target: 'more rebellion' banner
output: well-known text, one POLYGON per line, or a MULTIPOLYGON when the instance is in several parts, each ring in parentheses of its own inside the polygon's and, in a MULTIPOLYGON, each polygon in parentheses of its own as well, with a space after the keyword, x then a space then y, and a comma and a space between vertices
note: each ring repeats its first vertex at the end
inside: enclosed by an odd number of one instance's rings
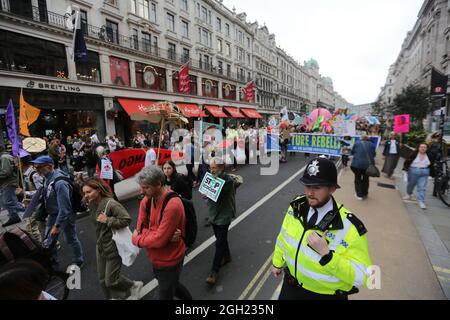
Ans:
MULTIPOLYGON (((359 136, 354 137, 344 144, 344 136, 320 134, 291 134, 290 145, 289 143, 287 152, 296 152, 303 153, 320 154, 334 156, 342 156, 342 148, 352 146, 361 140, 359 136)), ((377 136, 370 136, 369 139, 372 143, 375 151, 377 150, 381 141, 381 137, 377 136)), ((267 140, 275 140, 269 134, 267 140)), ((267 149, 272 151, 279 151, 272 147, 267 149)))
MULTIPOLYGON (((145 162, 145 158, 147 149, 142 148, 140 149, 128 149, 110 153, 108 156, 112 159, 115 170, 119 170, 122 172, 124 179, 126 179, 135 175, 141 171, 144 166, 145 162)), ((161 149, 159 158, 158 165, 161 166, 168 160, 180 160, 171 158, 172 150, 161 149)), ((154 148, 157 155, 158 153, 158 148, 154 148)), ((181 160, 183 156, 182 153, 179 153, 181 160)))

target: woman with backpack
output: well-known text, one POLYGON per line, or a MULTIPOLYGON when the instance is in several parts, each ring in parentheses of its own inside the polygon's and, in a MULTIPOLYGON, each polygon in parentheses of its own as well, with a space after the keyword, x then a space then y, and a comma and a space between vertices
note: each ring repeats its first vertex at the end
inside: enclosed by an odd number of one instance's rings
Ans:
POLYGON ((182 175, 177 172, 175 163, 171 160, 165 162, 163 166, 164 176, 165 174, 165 185, 178 194, 183 198, 190 200, 192 199, 192 183, 189 183, 188 178, 182 175))
POLYGON ((98 275, 101 287, 106 299, 125 299, 127 298, 138 299, 143 283, 139 281, 132 281, 120 274, 122 261, 117 249, 115 242, 112 238, 113 234, 113 230, 118 230, 129 226, 131 221, 130 215, 120 203, 113 199, 112 191, 106 183, 98 178, 93 178, 84 183, 82 190, 89 204, 90 214, 93 221, 96 226, 96 247, 97 267, 98 275))
POLYGON ((351 154, 353 155, 353 159, 351 165, 351 169, 355 176, 355 195, 356 199, 361 201, 365 199, 368 195, 369 187, 369 177, 366 172, 370 165, 375 163, 375 153, 374 148, 372 143, 369 139, 367 135, 362 135, 360 141, 356 143, 352 149, 351 154))

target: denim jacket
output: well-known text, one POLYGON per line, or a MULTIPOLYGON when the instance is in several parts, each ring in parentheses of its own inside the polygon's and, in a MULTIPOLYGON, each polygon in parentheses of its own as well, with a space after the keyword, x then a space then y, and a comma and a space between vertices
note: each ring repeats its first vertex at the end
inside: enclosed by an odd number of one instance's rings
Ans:
POLYGON ((54 180, 61 176, 66 176, 61 170, 56 170, 51 173, 45 177, 44 182, 44 188, 43 192, 45 207, 47 212, 49 216, 56 216, 56 220, 55 225, 63 225, 70 218, 75 214, 72 209, 72 205, 71 200, 72 196, 72 192, 70 184, 66 181, 60 179, 55 185, 54 180))
POLYGON ((353 148, 351 153, 354 157, 351 166, 359 169, 366 170, 370 165, 374 163, 375 153, 373 147, 373 145, 371 141, 364 141, 366 142, 359 141, 361 142, 356 143, 353 148), (369 161, 370 158, 370 163, 369 161))

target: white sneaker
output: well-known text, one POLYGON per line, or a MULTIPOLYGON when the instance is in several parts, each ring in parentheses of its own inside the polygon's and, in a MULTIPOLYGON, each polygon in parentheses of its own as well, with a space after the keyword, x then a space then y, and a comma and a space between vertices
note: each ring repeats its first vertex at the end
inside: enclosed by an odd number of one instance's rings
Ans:
POLYGON ((419 207, 424 210, 428 209, 427 208, 426 204, 423 202, 418 202, 419 207))
POLYGON ((403 197, 403 200, 408 201, 408 200, 412 200, 412 195, 407 194, 407 195, 403 197))
POLYGON ((133 281, 133 285, 130 289, 130 297, 127 299, 132 300, 138 300, 140 297, 140 291, 141 291, 143 286, 143 282, 139 281, 133 281))
POLYGON ((365 200, 361 197, 358 197, 355 193, 355 198, 360 201, 361 201, 365 200))

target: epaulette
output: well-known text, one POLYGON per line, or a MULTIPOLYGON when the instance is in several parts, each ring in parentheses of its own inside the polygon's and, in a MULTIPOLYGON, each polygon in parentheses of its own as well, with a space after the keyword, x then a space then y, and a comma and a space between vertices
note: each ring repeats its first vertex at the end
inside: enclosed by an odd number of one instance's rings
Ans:
POLYGON ((357 218, 353 213, 347 213, 347 218, 356 228, 360 236, 362 236, 368 232, 362 221, 357 218))
POLYGON ((300 206, 305 203, 306 197, 305 195, 299 195, 301 196, 297 196, 293 201, 291 201, 290 205, 295 213, 299 213, 300 211, 300 206))

